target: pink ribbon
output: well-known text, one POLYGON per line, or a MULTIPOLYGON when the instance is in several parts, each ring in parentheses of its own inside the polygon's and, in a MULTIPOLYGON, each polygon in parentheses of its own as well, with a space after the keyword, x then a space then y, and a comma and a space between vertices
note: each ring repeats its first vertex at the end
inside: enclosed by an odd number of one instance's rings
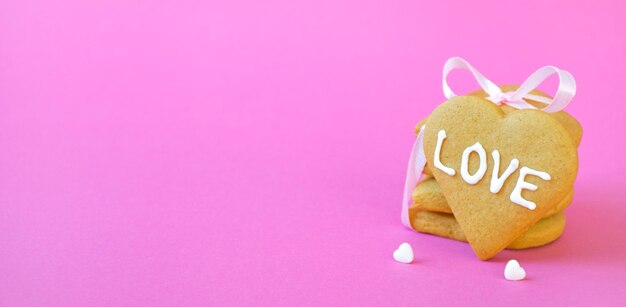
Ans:
MULTIPOLYGON (((572 75, 568 72, 553 66, 545 66, 539 69, 529 76, 516 91, 503 93, 500 88, 483 75, 465 60, 459 57, 452 57, 445 62, 443 70, 443 90, 445 97, 449 99, 456 96, 447 83, 447 77, 450 72, 456 69, 465 69, 470 71, 481 88, 489 95, 487 99, 498 105, 503 103, 518 109, 538 109, 528 103, 525 99, 537 101, 547 105, 539 110, 546 112, 557 112, 565 108, 576 94, 576 84, 572 75), (553 99, 531 94, 529 93, 553 74, 558 74, 559 85, 553 99)), ((411 228, 408 209, 412 202, 412 192, 421 177, 426 161, 423 145, 424 132, 425 126, 422 126, 419 132, 410 155, 404 189, 401 218, 402 222, 406 227, 411 228)))

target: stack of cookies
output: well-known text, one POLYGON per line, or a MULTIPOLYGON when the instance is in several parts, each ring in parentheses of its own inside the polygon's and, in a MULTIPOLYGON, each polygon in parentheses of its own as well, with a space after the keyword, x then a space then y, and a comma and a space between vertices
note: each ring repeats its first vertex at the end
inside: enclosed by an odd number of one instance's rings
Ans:
MULTIPOLYGON (((409 217, 412 228, 420 232, 431 234, 459 241, 468 242, 466 235, 456 218, 438 182, 433 175, 434 168, 429 161, 423 171, 424 176, 414 189, 412 195, 413 203, 409 210, 409 217)), ((551 243, 561 236, 564 230, 566 222, 564 211, 572 202, 573 194, 573 185, 563 193, 564 197, 548 210, 541 213, 541 217, 534 224, 530 225, 520 234, 515 234, 516 238, 511 238, 506 248, 511 249, 523 249, 541 246, 551 243)), ((552 113, 546 113, 555 120, 564 128, 575 147, 579 145, 582 134, 582 129, 579 123, 571 116, 563 111, 552 113)), ((505 115, 516 110, 506 105, 497 106, 505 115)), ((478 91, 467 95, 484 98, 488 95, 483 91, 478 91)), ((501 88, 503 92, 514 91, 517 86, 505 86, 501 88)), ((531 105, 540 108, 544 106, 539 102, 528 100, 531 105)), ((428 121, 424 119, 417 127, 417 132, 428 121)), ((549 97, 545 94, 534 90, 532 94, 549 97)), ((486 256, 481 258, 489 258, 492 254, 486 256)), ((514 185, 516 182, 504 184, 514 185)))

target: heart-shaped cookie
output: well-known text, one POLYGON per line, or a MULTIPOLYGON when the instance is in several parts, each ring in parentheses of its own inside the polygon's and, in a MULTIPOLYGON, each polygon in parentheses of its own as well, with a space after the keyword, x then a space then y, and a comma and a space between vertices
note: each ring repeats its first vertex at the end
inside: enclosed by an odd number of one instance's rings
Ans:
POLYGON ((517 110, 505 113, 495 104, 485 99, 471 96, 457 96, 442 104, 429 116, 424 133, 424 148, 427 161, 448 203, 474 251, 480 259, 485 260, 493 257, 539 220, 565 197, 573 185, 578 167, 576 146, 571 140, 568 133, 558 121, 540 110, 517 110))

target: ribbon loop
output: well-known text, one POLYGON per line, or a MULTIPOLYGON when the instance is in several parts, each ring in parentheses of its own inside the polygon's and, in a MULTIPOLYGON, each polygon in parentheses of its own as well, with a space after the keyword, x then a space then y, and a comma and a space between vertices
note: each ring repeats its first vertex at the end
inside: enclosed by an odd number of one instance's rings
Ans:
MULTIPOLYGON (((549 77, 556 73, 559 79, 559 85, 553 99, 547 99, 543 97, 544 101, 548 100, 546 107, 541 109, 545 112, 558 112, 566 107, 575 95, 576 91, 576 85, 574 77, 568 72, 553 66, 544 66, 536 71, 527 78, 513 95, 511 100, 522 100, 525 98, 533 100, 529 93, 533 90, 549 77)), ((532 95, 533 98, 538 96, 532 95)))
POLYGON ((518 109, 537 109, 526 101, 526 99, 537 101, 547 105, 541 109, 545 112, 557 112, 565 108, 574 96, 576 92, 576 85, 575 80, 570 73, 553 66, 546 66, 539 69, 529 76, 518 89, 512 92, 503 93, 498 86, 488 79, 483 75, 464 59, 459 57, 452 57, 445 62, 443 72, 443 93, 448 100, 456 95, 447 83, 447 77, 450 72, 456 69, 466 69, 470 71, 479 85, 489 96, 487 99, 497 104, 505 103, 518 109), (557 74, 559 78, 559 85, 556 93, 553 99, 531 94, 529 93, 536 88, 544 81, 553 74, 557 74))
POLYGON ((456 69, 460 68, 469 70, 473 75, 478 84, 482 87, 481 88, 491 96, 495 96, 502 93, 499 87, 484 76, 477 70, 468 62, 464 59, 459 57, 453 57, 448 59, 444 65, 443 72, 443 90, 444 94, 447 99, 457 96, 451 89, 447 83, 447 77, 450 72, 456 69))

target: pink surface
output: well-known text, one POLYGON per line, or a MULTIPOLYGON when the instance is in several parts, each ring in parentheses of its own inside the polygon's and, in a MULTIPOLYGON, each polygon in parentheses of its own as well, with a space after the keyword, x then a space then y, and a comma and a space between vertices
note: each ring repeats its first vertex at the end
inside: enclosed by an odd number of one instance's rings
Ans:
MULTIPOLYGON (((463 4, 440 1, 213 1, 65 1, 56 3, 21 0, 0 3, 0 306, 73 306, 392 305, 497 304, 550 305, 621 305, 626 295, 625 171, 626 137, 624 85, 626 81, 624 1, 521 1, 507 5, 499 1, 463 4), (571 71, 578 80, 578 95, 568 109, 584 125, 585 135, 580 150, 580 171, 564 237, 548 247, 520 252, 504 252, 490 262, 478 261, 467 244, 414 233, 402 227, 399 220, 404 174, 416 122, 442 101, 441 66, 452 55, 463 56, 496 83, 519 83, 539 66, 551 64, 571 71), (529 273, 526 281, 509 283, 502 278, 504 265, 509 258, 517 258, 529 273), (416 264, 406 265, 392 261, 392 251, 404 240, 415 248, 416 264)), ((461 92, 477 88, 462 72, 450 78, 455 90, 461 92)))

